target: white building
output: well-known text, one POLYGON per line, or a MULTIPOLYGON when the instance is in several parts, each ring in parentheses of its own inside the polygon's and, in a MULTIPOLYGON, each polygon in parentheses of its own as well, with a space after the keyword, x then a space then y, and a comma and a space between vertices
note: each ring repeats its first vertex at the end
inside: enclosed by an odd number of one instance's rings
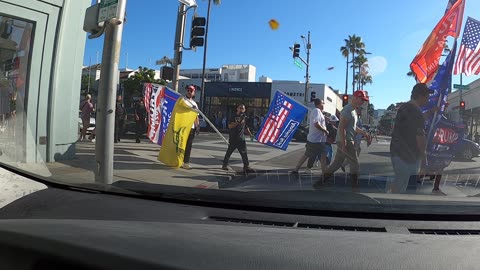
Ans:
MULTIPOLYGON (((246 64, 245 65, 239 64, 235 64, 231 65, 224 65, 220 68, 207 68, 205 72, 205 77, 207 81, 213 81, 236 82, 255 82, 256 78, 256 67, 252 65, 246 64)), ((192 79, 202 79, 202 69, 180 69, 180 75, 192 79)))
POLYGON ((223 65, 222 68, 222 80, 225 82, 255 82, 256 80, 256 67, 252 65, 247 64, 245 65, 241 65, 235 64, 237 65, 223 65))
MULTIPOLYGON (((313 108, 314 106, 311 100, 315 98, 323 99, 325 103, 324 110, 325 111, 331 114, 335 114, 337 110, 341 110, 342 106, 341 99, 335 91, 327 85, 323 84, 311 83, 309 85, 309 89, 307 93, 308 108, 313 108)), ((290 96, 301 103, 304 103, 305 83, 297 81, 290 81, 274 80, 272 83, 272 98, 277 90, 281 91, 290 96)))
MULTIPOLYGON (((468 85, 469 90, 462 90, 462 98, 465 102, 465 110, 463 116, 463 122, 465 122, 470 129, 470 131, 476 132, 480 123, 480 79, 478 79, 468 85)), ((447 117, 451 120, 455 121, 462 122, 462 119, 460 119, 460 90, 456 90, 448 95, 447 101, 449 105, 447 109, 447 117)))

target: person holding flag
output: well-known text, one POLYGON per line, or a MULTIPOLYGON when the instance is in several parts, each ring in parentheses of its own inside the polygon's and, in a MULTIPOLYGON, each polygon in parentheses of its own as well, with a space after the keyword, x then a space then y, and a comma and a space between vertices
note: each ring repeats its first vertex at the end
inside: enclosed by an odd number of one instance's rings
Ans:
MULTIPOLYGON (((190 159, 193 141, 196 134, 199 129, 199 121, 198 114, 191 129, 191 130, 188 137, 185 150, 184 158, 182 168, 188 170, 192 169, 189 163, 190 159)), ((194 109, 198 109, 198 106, 194 100, 195 90, 196 90, 194 85, 189 85, 185 87, 186 91, 185 96, 184 98, 186 102, 186 104, 190 106, 194 109)))
POLYGON ((245 132, 249 135, 251 139, 253 139, 253 135, 250 130, 246 123, 247 117, 245 113, 246 109, 244 104, 239 104, 236 109, 236 113, 230 117, 228 125, 229 131, 229 145, 223 161, 222 170, 229 170, 228 165, 231 154, 237 149, 241 155, 244 167, 243 168, 243 173, 249 173, 256 172, 249 165, 249 163, 245 138, 245 132))
POLYGON ((314 102, 315 107, 310 114, 309 121, 309 131, 307 137, 306 149, 304 155, 301 157, 292 173, 298 174, 298 170, 308 158, 307 169, 310 173, 313 166, 316 158, 316 157, 320 155, 320 164, 323 173, 326 168, 327 147, 326 145, 327 137, 329 133, 327 129, 326 124, 325 118, 323 114, 324 105, 324 101, 319 99, 315 99, 314 102))

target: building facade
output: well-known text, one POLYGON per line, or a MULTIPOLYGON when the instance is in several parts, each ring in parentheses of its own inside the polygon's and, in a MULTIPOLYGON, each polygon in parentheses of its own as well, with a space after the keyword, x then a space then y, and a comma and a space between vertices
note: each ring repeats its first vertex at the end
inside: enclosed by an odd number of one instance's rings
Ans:
POLYGON ((74 157, 78 132, 79 96, 86 35, 82 30, 86 8, 91 4, 91 0, 78 0, 74 1, 54 0, 45 1, 35 0, 0 0, 0 27, 5 30, 0 39, 0 54, 2 65, 0 66, 1 124, 5 131, 0 134, 3 138, 0 146, 3 152, 2 159, 8 159, 12 162, 24 162, 28 163, 47 162, 74 157))
POLYGON ((448 104, 447 113, 447 118, 454 121, 460 122, 464 122, 468 127, 469 133, 474 134, 479 131, 478 127, 480 124, 480 78, 467 85, 469 90, 462 90, 462 98, 460 98, 460 90, 457 90, 449 94, 447 100, 448 104), (459 105, 461 100, 465 101, 465 108, 462 114, 460 112, 461 109, 459 105))

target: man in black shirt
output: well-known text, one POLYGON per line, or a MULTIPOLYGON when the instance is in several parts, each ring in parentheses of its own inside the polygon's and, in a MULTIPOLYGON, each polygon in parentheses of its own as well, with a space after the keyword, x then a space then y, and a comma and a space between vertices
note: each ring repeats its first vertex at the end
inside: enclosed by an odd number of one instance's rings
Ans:
POLYGON ((421 164, 425 161, 426 151, 425 119, 420 108, 427 104, 431 90, 423 83, 418 83, 413 88, 411 95, 411 100, 400 107, 397 113, 390 147, 392 165, 395 173, 395 179, 387 185, 387 192, 396 193, 404 193, 407 189, 409 182, 415 185, 421 164))
POLYGON ((123 135, 123 130, 125 123, 126 118, 127 116, 125 108, 124 108, 121 95, 117 95, 117 99, 115 111, 115 123, 114 138, 114 142, 116 143, 120 142, 120 136, 123 135))
POLYGON ((253 136, 249 128, 246 124, 247 119, 245 112, 246 109, 244 104, 239 104, 236 109, 236 114, 229 118, 228 122, 229 134, 229 146, 225 155, 222 168, 224 170, 228 170, 228 165, 229 159, 234 150, 237 149, 241 155, 244 167, 243 169, 245 173, 255 172, 249 167, 249 163, 245 139, 245 131, 251 137, 253 136))
POLYGON ((135 125, 136 131, 136 143, 140 143, 140 137, 145 133, 146 129, 146 110, 143 97, 141 97, 141 99, 136 103, 135 110, 135 117, 136 127, 135 125))

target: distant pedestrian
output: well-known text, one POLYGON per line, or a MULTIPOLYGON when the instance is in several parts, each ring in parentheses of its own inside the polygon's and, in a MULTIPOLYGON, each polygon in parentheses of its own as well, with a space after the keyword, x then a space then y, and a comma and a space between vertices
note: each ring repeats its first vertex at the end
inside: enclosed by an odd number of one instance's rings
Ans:
POLYGON ((292 173, 298 174, 299 169, 308 158, 307 167, 307 172, 311 173, 311 170, 317 157, 320 156, 320 161, 322 172, 325 172, 326 166, 327 147, 326 145, 327 137, 329 133, 327 129, 325 119, 323 113, 324 105, 324 101, 319 99, 314 100, 315 109, 312 110, 309 117, 309 129, 307 137, 306 149, 304 155, 300 159, 297 164, 292 173))
POLYGON ((247 124, 247 117, 245 113, 246 109, 244 104, 239 104, 236 109, 236 113, 230 117, 228 121, 229 135, 229 145, 223 161, 222 170, 229 170, 228 165, 231 154, 237 149, 242 157, 243 165, 243 172, 245 173, 256 172, 249 165, 249 163, 245 138, 245 132, 252 138, 253 135, 250 130, 247 124))
POLYGON ((225 131, 227 128, 227 117, 225 116, 223 116, 222 121, 222 129, 225 131))
POLYGON ((91 114, 94 110, 94 106, 91 100, 92 98, 90 94, 87 94, 84 101, 80 104, 81 116, 82 124, 83 126, 79 140, 82 141, 86 139, 86 135, 87 131, 90 126, 90 122, 91 114))
MULTIPOLYGON (((197 116, 188 137, 186 146, 185 151, 182 168, 189 170, 192 169, 189 163, 190 163, 190 159, 193 141, 197 132, 197 129, 199 129, 199 118, 197 114, 197 116)), ((184 97, 183 97, 188 105, 195 109, 198 109, 198 106, 194 99, 196 89, 194 85, 189 85, 185 88, 186 92, 184 97)))
POLYGON ((318 188, 326 181, 331 178, 336 171, 341 167, 345 159, 349 160, 350 170, 350 175, 352 182, 352 186, 355 190, 358 186, 358 176, 359 166, 356 149, 355 149, 354 144, 355 134, 363 134, 368 140, 370 135, 357 126, 358 116, 356 109, 362 106, 365 101, 370 101, 365 91, 359 90, 354 92, 351 103, 345 106, 341 111, 340 122, 338 127, 336 140, 337 146, 337 151, 333 162, 324 172, 320 180, 314 183, 314 188, 318 188))
POLYGON ((126 118, 127 118, 126 110, 124 107, 122 100, 122 96, 118 94, 117 98, 115 110, 115 123, 114 138, 114 142, 116 143, 120 142, 120 138, 123 134, 124 127, 126 118))
POLYGON ((140 143, 140 138, 146 131, 147 122, 146 121, 146 115, 147 115, 143 97, 141 97, 139 101, 136 103, 135 108, 135 119, 136 139, 136 143, 140 143))
POLYGON ((395 123, 390 146, 391 160, 396 178, 391 182, 387 184, 387 193, 405 193, 409 184, 416 185, 418 176, 422 163, 425 163, 426 155, 425 119, 420 108, 427 104, 431 90, 423 83, 418 83, 413 88, 411 94, 411 100, 403 105, 399 108, 395 119, 395 123))

